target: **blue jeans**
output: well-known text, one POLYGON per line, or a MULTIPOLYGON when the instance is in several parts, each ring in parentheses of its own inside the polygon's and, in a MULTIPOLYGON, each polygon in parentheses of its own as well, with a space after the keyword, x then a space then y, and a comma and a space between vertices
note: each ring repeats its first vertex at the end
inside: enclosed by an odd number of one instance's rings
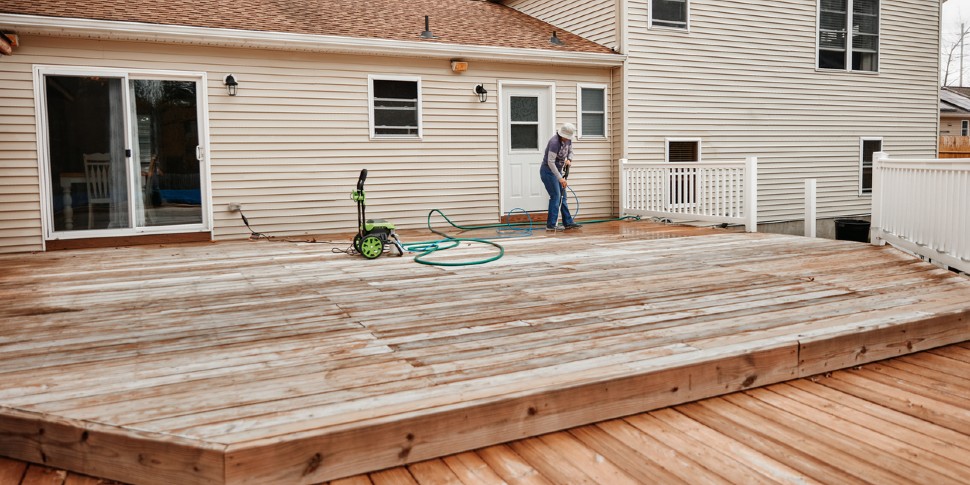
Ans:
POLYGON ((560 183, 557 176, 549 170, 540 170, 540 177, 549 195, 549 200, 547 222, 547 227, 556 227, 561 206, 564 225, 572 225, 574 222, 565 199, 565 190, 560 183))

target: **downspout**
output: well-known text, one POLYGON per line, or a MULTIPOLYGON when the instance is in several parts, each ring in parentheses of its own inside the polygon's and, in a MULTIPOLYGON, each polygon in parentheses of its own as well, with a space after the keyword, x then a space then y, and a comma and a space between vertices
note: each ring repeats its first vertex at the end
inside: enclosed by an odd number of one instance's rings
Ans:
POLYGON ((622 183, 622 167, 619 160, 628 158, 629 136, 630 129, 629 118, 629 65, 630 61, 629 44, 629 31, 628 18, 629 0, 617 0, 617 24, 619 29, 617 33, 617 52, 625 56, 623 62, 619 67, 620 71, 621 94, 620 117, 621 136, 619 140, 620 148, 619 158, 614 158, 618 177, 617 208, 617 215, 622 215, 622 196, 623 190, 622 183))
MULTIPOLYGON (((942 62, 940 54, 937 55, 937 67, 936 72, 938 73, 934 83, 936 92, 937 110, 936 109, 935 150, 935 158, 940 158, 940 152, 939 147, 940 143, 941 123, 941 91, 939 74, 942 62)), ((948 0, 944 0, 940 2, 938 14, 938 26, 936 48, 936 52, 939 53, 942 41, 943 17, 943 5, 948 0)))

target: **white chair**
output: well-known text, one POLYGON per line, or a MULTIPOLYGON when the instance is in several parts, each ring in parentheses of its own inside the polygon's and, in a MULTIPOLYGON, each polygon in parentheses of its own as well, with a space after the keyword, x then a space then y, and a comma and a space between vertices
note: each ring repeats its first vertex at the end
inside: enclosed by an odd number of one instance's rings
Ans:
POLYGON ((93 208, 94 204, 111 204, 110 187, 111 182, 110 171, 110 155, 106 153, 83 154, 89 214, 88 223, 88 229, 93 228, 93 208))

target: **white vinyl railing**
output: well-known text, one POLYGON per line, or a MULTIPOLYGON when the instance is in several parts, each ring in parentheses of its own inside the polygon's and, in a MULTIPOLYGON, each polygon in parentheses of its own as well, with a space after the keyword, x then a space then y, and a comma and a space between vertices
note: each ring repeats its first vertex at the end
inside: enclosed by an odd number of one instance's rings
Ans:
POLYGON ((871 237, 873 244, 882 245, 888 243, 927 258, 935 262, 970 274, 970 159, 950 159, 916 160, 890 159, 886 153, 879 152, 874 155, 871 237))
POLYGON ((747 232, 757 232, 757 158, 751 157, 742 162, 700 162, 678 163, 656 162, 631 162, 625 159, 621 159, 621 213, 627 215, 710 222, 744 224, 747 232))

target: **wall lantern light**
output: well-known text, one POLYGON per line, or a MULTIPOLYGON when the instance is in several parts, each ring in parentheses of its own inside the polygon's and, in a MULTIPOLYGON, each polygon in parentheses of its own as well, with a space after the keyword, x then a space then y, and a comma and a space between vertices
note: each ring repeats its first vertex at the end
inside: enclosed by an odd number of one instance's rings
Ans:
POLYGON ((224 85, 226 86, 229 96, 236 96, 237 92, 238 83, 235 78, 233 74, 230 74, 225 77, 224 81, 224 85))
POLYGON ((482 103, 486 102, 488 96, 488 92, 485 88, 483 84, 478 84, 480 85, 476 85, 473 92, 477 95, 482 103))

